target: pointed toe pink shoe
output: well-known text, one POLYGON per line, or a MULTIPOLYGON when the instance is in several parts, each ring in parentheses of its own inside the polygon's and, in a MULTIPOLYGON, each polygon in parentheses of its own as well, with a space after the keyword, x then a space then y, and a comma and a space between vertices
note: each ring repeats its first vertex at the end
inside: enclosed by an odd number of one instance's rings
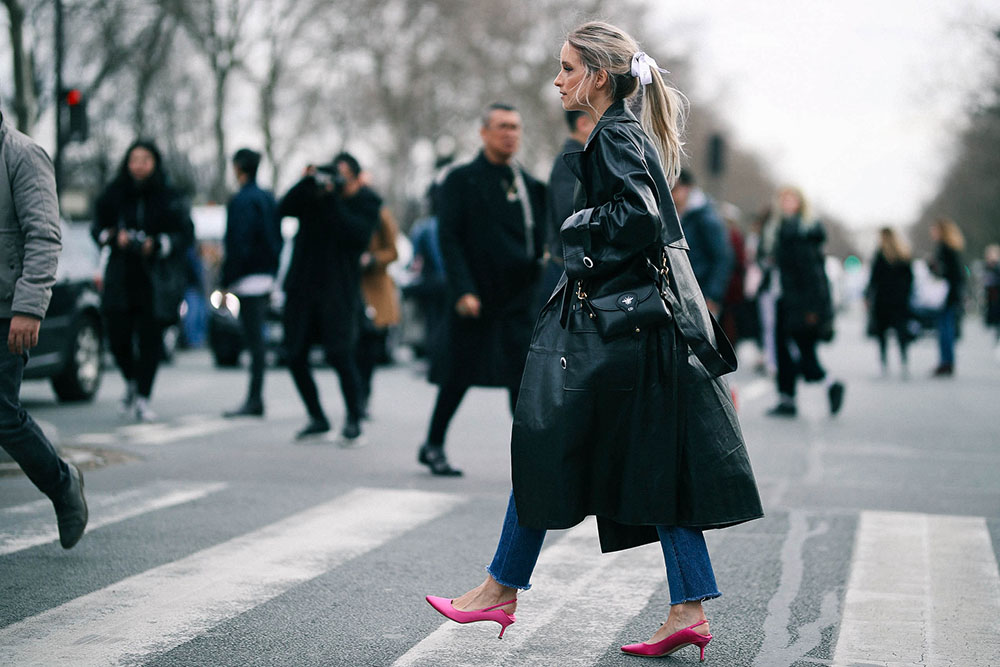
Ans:
POLYGON ((494 621, 500 624, 501 628, 499 638, 502 638, 507 627, 515 622, 515 614, 508 614, 500 608, 516 602, 516 598, 493 606, 478 610, 466 611, 459 610, 454 607, 451 599, 427 595, 426 600, 432 607, 448 619, 462 624, 480 621, 494 621))
POLYGON ((693 629, 704 624, 708 621, 703 620, 676 632, 661 641, 652 644, 644 643, 629 644, 621 647, 622 651, 628 654, 646 657, 661 657, 669 655, 688 645, 697 645, 700 650, 700 662, 705 660, 705 649, 712 638, 712 634, 700 634, 693 629))

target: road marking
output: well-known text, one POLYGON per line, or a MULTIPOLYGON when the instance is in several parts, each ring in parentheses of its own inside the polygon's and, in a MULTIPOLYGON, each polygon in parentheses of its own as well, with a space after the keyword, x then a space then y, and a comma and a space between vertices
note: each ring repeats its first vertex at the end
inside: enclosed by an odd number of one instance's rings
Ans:
MULTIPOLYGON (((89 515, 87 532, 149 512, 193 501, 224 489, 227 485, 223 483, 193 483, 173 481, 162 481, 151 484, 133 488, 121 493, 86 493, 89 515)), ((52 503, 48 500, 42 500, 0 510, 3 526, 0 530, 0 556, 58 540, 58 533, 52 503), (17 518, 16 524, 11 525, 11 520, 17 518)))
POLYGON ((185 439, 202 437, 230 429, 248 426, 251 422, 244 420, 237 420, 205 415, 186 415, 171 423, 161 422, 153 423, 131 424, 119 427, 112 432, 81 433, 73 437, 71 444, 80 445, 102 446, 126 443, 136 445, 162 445, 185 439))
POLYGON ((462 499, 455 495, 410 490, 356 489, 340 497, 253 532, 145 572, 0 629, 0 664, 24 666, 66 664, 78 666, 141 663, 188 641, 212 627, 277 596, 300 583, 316 577, 449 510, 462 499))
POLYGON ((737 387, 739 400, 741 404, 749 403, 768 394, 772 385, 770 381, 762 379, 757 379, 742 387, 737 387))
MULTIPOLYGON (((658 544, 609 554, 600 553, 595 519, 591 518, 571 530, 554 545, 543 550, 532 578, 533 587, 519 597, 516 623, 508 628, 501 641, 496 641, 500 625, 489 622, 462 625, 445 620, 442 625, 394 662, 395 667, 422 665, 442 667, 474 664, 478 666, 553 665, 553 646, 565 645, 566 637, 573 637, 572 653, 558 655, 559 665, 594 665, 610 650, 615 650, 614 641, 623 626, 647 605, 651 596, 666 580, 662 554, 658 544)), ((636 642, 652 634, 656 627, 636 628, 636 642)), ((668 599, 662 603, 664 619, 668 610, 668 599)), ((424 613, 437 614, 427 605, 424 613)))
POLYGON ((909 665, 994 665, 1000 655, 1000 575, 984 518, 885 512, 862 512, 860 519, 834 662, 837 666, 855 664, 896 666, 909 665))

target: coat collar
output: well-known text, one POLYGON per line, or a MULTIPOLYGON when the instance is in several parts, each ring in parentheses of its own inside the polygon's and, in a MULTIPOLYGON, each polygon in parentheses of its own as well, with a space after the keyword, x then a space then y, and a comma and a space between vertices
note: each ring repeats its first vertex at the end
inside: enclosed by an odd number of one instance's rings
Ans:
POLYGON ((584 155, 600 132, 613 123, 631 122, 638 123, 637 117, 626 107, 624 100, 618 100, 608 108, 599 120, 582 150, 563 153, 563 161, 578 180, 583 181, 583 167, 584 155))

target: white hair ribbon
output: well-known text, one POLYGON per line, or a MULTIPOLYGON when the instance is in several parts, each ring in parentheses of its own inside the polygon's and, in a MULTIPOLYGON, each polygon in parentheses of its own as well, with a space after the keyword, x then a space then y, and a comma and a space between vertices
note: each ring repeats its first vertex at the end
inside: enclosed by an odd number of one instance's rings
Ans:
POLYGON ((640 51, 633 55, 631 63, 631 75, 639 78, 641 85, 649 85, 652 81, 652 75, 651 70, 656 69, 665 74, 669 74, 669 70, 657 67, 656 61, 645 53, 640 51))

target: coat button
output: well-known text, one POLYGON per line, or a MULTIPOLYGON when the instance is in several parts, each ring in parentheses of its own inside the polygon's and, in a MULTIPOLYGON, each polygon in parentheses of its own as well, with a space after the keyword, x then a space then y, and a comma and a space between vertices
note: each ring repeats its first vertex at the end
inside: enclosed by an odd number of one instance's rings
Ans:
POLYGON ((561 357, 560 359, 560 363, 561 367, 565 370, 567 367, 567 361, 565 357, 561 357))
POLYGON ((593 260, 589 257, 585 256, 584 257, 582 261, 585 267, 589 269, 593 268, 594 264, 593 260))

